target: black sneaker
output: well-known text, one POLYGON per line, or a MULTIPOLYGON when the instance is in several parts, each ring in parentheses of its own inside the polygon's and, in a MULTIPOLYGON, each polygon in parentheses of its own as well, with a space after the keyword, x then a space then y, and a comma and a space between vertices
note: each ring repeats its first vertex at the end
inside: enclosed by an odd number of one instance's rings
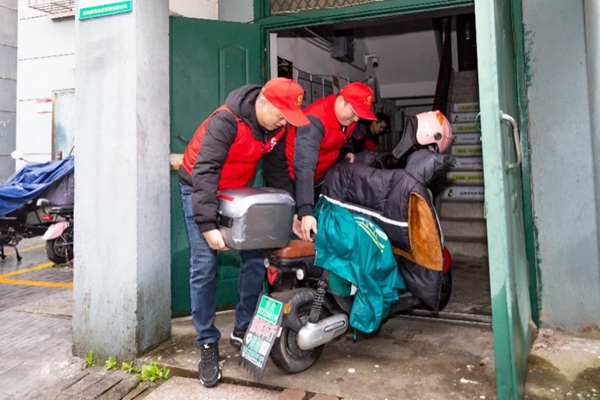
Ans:
POLYGON ((219 381, 221 377, 221 368, 219 364, 219 354, 217 342, 212 344, 205 344, 201 346, 201 357, 198 363, 198 372, 201 383, 207 388, 214 387, 219 381))
POLYGON ((242 330, 243 329, 238 329, 234 327, 234 329, 230 336, 230 344, 234 347, 239 348, 237 349, 241 348, 247 328, 242 330))

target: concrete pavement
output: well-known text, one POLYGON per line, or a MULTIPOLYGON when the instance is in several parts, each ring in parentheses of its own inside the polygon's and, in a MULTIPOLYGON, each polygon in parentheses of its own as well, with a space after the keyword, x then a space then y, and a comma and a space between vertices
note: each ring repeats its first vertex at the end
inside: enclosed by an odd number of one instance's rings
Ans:
MULTIPOLYGON (((352 332, 348 332, 338 340, 326 345, 320 360, 311 368, 299 374, 286 374, 269 363, 261 380, 257 381, 241 367, 237 365, 238 351, 228 343, 228 337, 233 328, 233 312, 219 313, 216 322, 223 334, 219 347, 221 352, 223 382, 247 386, 255 386, 272 389, 299 388, 310 393, 319 393, 349 399, 435 399, 495 397, 495 375, 491 328, 484 326, 468 326, 416 319, 396 318, 388 321, 376 337, 360 338, 354 344, 352 332)), ((172 339, 142 358, 144 362, 155 360, 168 367, 177 375, 193 378, 197 377, 197 365, 199 353, 194 342, 195 332, 190 317, 173 320, 172 339)))
MULTIPOLYGON (((217 323, 224 336, 220 344, 223 380, 216 388, 206 389, 198 382, 196 368, 199 352, 194 343, 195 333, 190 318, 173 319, 171 339, 138 360, 139 364, 152 360, 171 369, 172 378, 161 385, 138 388, 130 376, 120 373, 109 373, 102 368, 104 360, 99 360, 99 366, 86 369, 82 360, 71 356, 72 268, 43 266, 48 261, 39 243, 26 241, 20 246, 25 260, 18 264, 11 255, 0 264, 0 399, 191 399, 275 399, 279 400, 384 399, 418 400, 445 399, 496 399, 492 334, 488 319, 483 316, 481 322, 465 323, 401 317, 389 320, 377 336, 353 340, 352 331, 327 345, 320 360, 311 369, 299 374, 287 375, 269 363, 262 379, 258 382, 237 364, 237 349, 230 346, 227 339, 232 329, 233 314, 229 312, 218 313, 217 323)), ((553 399, 600 399, 600 335, 593 331, 586 332, 586 336, 578 336, 554 330, 542 330, 532 348, 525 398, 530 400, 553 399)), ((456 314, 473 309, 486 310, 488 306, 479 304, 486 289, 455 278, 457 291, 447 310, 456 314)), ((458 266, 457 270, 484 281, 485 274, 475 264, 458 266)))

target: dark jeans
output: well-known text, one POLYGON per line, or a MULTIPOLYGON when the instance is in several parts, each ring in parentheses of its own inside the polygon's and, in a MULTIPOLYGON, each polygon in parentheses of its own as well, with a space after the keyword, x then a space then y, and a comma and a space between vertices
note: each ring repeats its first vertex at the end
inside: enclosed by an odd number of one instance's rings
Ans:
MULTIPOLYGON (((180 183, 183 207, 191 254, 190 263, 190 283, 192 319, 198 334, 195 342, 200 346, 206 343, 217 343, 221 336, 220 332, 214 324, 216 309, 216 288, 218 265, 217 252, 210 247, 193 219, 192 202, 192 187, 180 183)), ((239 301, 237 305, 234 326, 238 329, 246 329, 249 324, 255 310, 259 296, 262 291, 265 273, 264 256, 261 252, 254 250, 241 250, 240 254, 241 258, 238 286, 238 293, 239 301)))

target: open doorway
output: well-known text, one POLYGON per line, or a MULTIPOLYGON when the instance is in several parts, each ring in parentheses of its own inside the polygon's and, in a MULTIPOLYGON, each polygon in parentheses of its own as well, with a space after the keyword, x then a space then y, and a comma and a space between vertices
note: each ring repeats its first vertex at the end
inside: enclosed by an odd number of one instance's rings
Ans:
POLYGON ((412 313, 417 317, 440 318, 487 325, 491 324, 491 308, 486 225, 484 217, 484 192, 481 136, 476 119, 479 109, 474 13, 472 8, 462 8, 449 11, 421 13, 366 21, 347 21, 340 23, 276 31, 271 38, 271 75, 291 77, 305 88, 305 105, 338 91, 349 82, 362 81, 371 86, 376 94, 373 110, 390 116, 390 132, 381 137, 377 151, 389 154, 402 138, 405 120, 412 115, 434 109, 440 109, 452 123, 455 138, 451 151, 456 158, 453 167, 436 184, 436 205, 446 245, 453 255, 453 289, 450 304, 438 315, 421 311, 412 313), (449 73, 444 75, 443 70, 445 45, 450 46, 449 73), (445 80, 447 84, 447 91, 440 90, 445 80))
MULTIPOLYGON (((182 152, 185 141, 180 132, 193 132, 197 125, 197 114, 207 115, 220 105, 228 92, 243 84, 264 82, 265 44, 271 34, 271 70, 276 76, 278 55, 295 70, 308 72, 312 91, 312 75, 325 75, 331 79, 331 88, 341 76, 362 82, 369 76, 363 56, 372 52, 366 46, 360 49, 360 32, 353 32, 355 66, 332 59, 329 46, 308 46, 297 38, 287 55, 279 42, 286 39, 285 30, 329 24, 331 30, 359 30, 370 25, 405 24, 409 22, 471 13, 473 9, 449 9, 474 3, 477 23, 477 75, 480 87, 481 121, 484 141, 487 218, 480 226, 488 227, 489 258, 480 257, 486 267, 476 269, 490 275, 494 329, 475 326, 471 336, 465 334, 465 324, 455 325, 433 322, 431 330, 442 335, 433 348, 448 348, 450 329, 461 329, 455 338, 454 352, 445 354, 450 358, 433 357, 444 371, 453 371, 452 385, 463 379, 465 366, 471 372, 485 372, 487 382, 493 382, 490 359, 495 359, 498 398, 511 398, 522 391, 531 340, 534 333, 530 318, 536 309, 537 290, 531 210, 523 205, 530 205, 528 153, 524 151, 521 165, 519 129, 527 130, 524 58, 524 35, 519 12, 521 1, 500 2, 452 0, 444 2, 413 0, 371 2, 351 7, 356 1, 323 0, 314 4, 330 4, 331 8, 319 10, 281 11, 287 15, 271 15, 268 5, 282 2, 265 2, 260 12, 260 23, 253 24, 174 18, 171 25, 171 144, 173 153, 182 152), (472 353, 479 339, 487 339, 483 352, 472 353), (456 363, 460 354, 469 356, 469 361, 456 363), (216 31, 226 33, 208 39, 206 35, 216 31), (397 21, 386 18, 403 14, 397 21), (446 8, 434 14, 429 10, 446 8), (354 20, 369 19, 373 20, 359 23, 354 20)), ((187 282, 186 249, 176 245, 181 241, 173 237, 173 282, 187 282)), ((463 292, 489 298, 460 277, 457 270, 452 305, 458 301, 458 282, 465 282, 467 288, 463 292)), ((175 314, 187 306, 185 290, 177 290, 173 308, 175 314)), ((385 94, 383 89, 390 89, 379 76, 373 83, 381 98, 399 101, 385 94)), ((428 46, 408 45, 407 50, 437 49, 440 45, 436 39, 428 46)), ((341 379, 339 385, 347 389, 351 381, 366 388, 363 380, 341 379)), ((173 202, 172 216, 182 215, 177 202, 173 202)), ((466 218, 466 232, 474 231, 472 218, 466 218)), ((386 54, 406 50, 392 46, 383 50, 386 54)), ((415 88, 420 81, 407 81, 403 89, 415 88)), ((413 63, 413 69, 419 73, 427 63, 413 63)), ((397 336, 388 336, 389 345, 400 343, 397 336)), ((412 338, 414 332, 425 332, 420 328, 406 333, 405 338, 412 338)), ((363 34, 364 38, 381 35, 375 26, 373 35, 363 34)), ((351 337, 339 344, 346 351, 351 337)), ((397 329, 407 328, 406 319, 401 320, 397 329)), ((446 243, 450 242, 449 228, 445 227, 446 243)), ((390 351, 385 355, 403 356, 398 351, 390 351)), ((223 268, 237 268, 233 260, 223 268)), ((478 194, 469 185, 466 194, 478 194)), ((182 226, 183 222, 175 219, 172 226, 182 226)), ((420 347, 413 353, 418 357, 423 354, 420 347)), ((382 54, 378 54, 380 71, 382 69, 382 54)), ((467 305, 477 311, 473 302, 466 301, 467 305)), ((396 132, 401 122, 395 121, 393 125, 396 132)), ((445 225, 453 219, 442 216, 445 225)), ((231 277, 235 274, 220 273, 222 277, 231 277)), ((432 60, 433 65, 439 64, 439 58, 432 60)), ((418 347, 419 341, 407 340, 418 347)), ((404 53, 402 59, 413 61, 404 53)), ((409 369, 417 365, 408 362, 409 369)), ((438 37, 434 28, 431 36, 438 37)), ((322 88, 329 86, 321 80, 322 88)), ((300 2, 286 2, 300 6, 300 2)), ((339 358, 339 350, 332 356, 339 358)))

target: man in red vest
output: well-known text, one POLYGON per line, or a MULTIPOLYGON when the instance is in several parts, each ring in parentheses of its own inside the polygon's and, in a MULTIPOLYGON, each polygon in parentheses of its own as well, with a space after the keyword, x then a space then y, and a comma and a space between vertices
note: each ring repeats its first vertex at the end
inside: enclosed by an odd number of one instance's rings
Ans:
MULTIPOLYGON (((185 150, 179 173, 182 201, 191 253, 190 280, 192 319, 198 334, 196 342, 201 349, 201 358, 198 364, 199 379, 205 387, 214 387, 221 378, 218 345, 221 334, 214 324, 216 308, 217 250, 228 250, 216 222, 218 201, 216 190, 246 186, 254 177, 259 160, 272 150, 291 124, 297 126, 309 124, 308 120, 300 108, 303 97, 303 88, 291 80, 284 78, 275 78, 266 83, 264 87, 248 85, 231 92, 223 105, 213 112, 197 129, 185 150)), ((239 348, 256 306, 264 281, 264 257, 256 250, 240 251, 241 260, 238 289, 239 301, 236 310, 233 332, 230 337, 231 344, 239 348)))
MULTIPOLYGON (((313 215, 313 207, 320 193, 321 186, 326 172, 339 158, 341 149, 351 137, 359 119, 377 120, 371 109, 374 94, 370 87, 360 82, 354 82, 343 87, 340 92, 323 98, 309 105, 304 111, 310 121, 309 125, 296 129, 291 129, 287 136, 286 149, 286 157, 290 176, 294 181, 295 194, 298 219, 294 221, 294 233, 303 240, 312 241, 312 235, 317 233, 317 222, 313 215)), ((348 153, 345 157, 354 162, 354 153, 348 153)))

